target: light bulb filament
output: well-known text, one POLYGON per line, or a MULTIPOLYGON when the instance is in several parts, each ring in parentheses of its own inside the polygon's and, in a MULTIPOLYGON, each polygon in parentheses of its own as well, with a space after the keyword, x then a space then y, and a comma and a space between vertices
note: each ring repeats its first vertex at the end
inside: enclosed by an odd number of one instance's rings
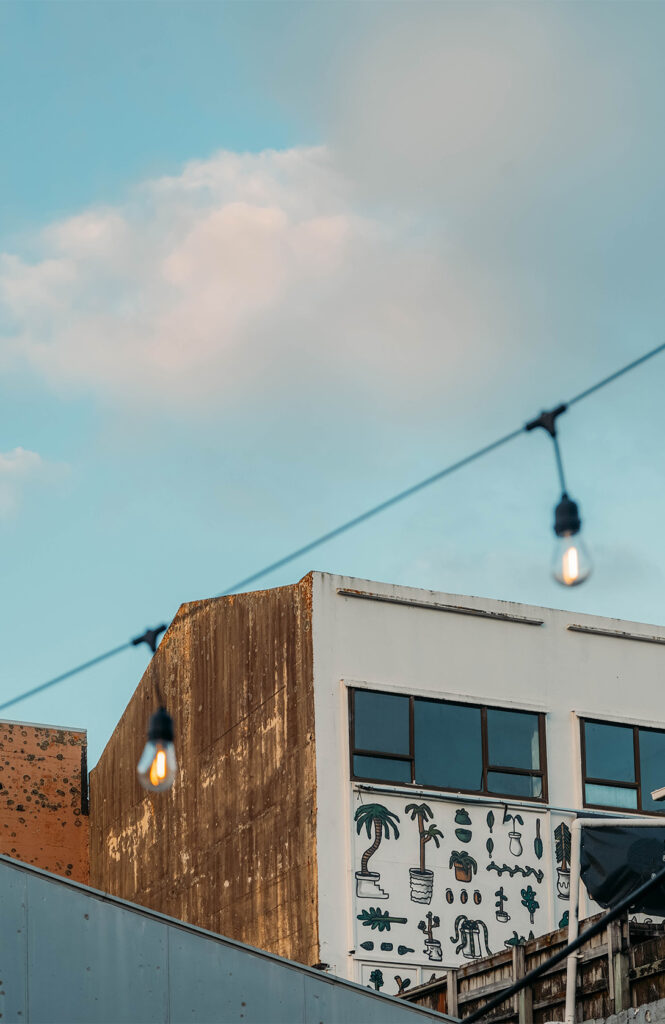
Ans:
POLYGON ((158 786, 166 778, 167 768, 166 754, 164 750, 159 750, 153 760, 150 768, 149 777, 150 781, 153 786, 158 786))
POLYGON ((562 572, 563 582, 567 585, 573 584, 578 578, 580 573, 579 568, 579 557, 577 548, 571 545, 564 553, 562 563, 562 572))

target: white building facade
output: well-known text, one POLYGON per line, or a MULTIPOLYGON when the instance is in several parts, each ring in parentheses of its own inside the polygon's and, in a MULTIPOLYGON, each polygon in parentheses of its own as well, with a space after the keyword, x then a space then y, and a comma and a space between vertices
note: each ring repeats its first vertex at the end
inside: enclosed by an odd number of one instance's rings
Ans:
MULTIPOLYGON (((665 784, 665 712, 660 699, 665 666, 665 628, 490 600, 458 596, 314 573, 312 603, 316 753, 318 898, 321 958, 332 972, 391 993, 534 934, 541 934, 566 923, 570 889, 570 823, 578 811, 612 814, 659 814, 663 807, 650 799, 650 791, 665 784)), ((599 909, 582 901, 583 916, 599 909)))

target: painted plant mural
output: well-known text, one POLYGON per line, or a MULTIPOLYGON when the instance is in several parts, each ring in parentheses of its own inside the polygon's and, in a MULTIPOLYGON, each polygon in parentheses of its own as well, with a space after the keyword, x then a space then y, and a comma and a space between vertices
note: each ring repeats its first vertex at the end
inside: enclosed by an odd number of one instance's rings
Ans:
POLYGON ((356 895, 361 898, 388 899, 390 894, 379 886, 380 873, 368 870, 369 859, 377 852, 380 846, 385 831, 386 838, 391 838, 391 828, 396 839, 400 836, 396 823, 400 820, 396 813, 392 812, 382 804, 367 804, 358 806, 355 815, 355 819, 358 835, 365 827, 369 839, 374 831, 374 841, 362 855, 360 872, 356 872, 356 895))
POLYGON ((426 827, 426 822, 433 817, 433 812, 427 803, 417 804, 413 803, 406 806, 405 813, 411 813, 411 819, 417 821, 419 833, 420 862, 418 867, 409 868, 410 886, 410 897, 413 902, 429 904, 432 898, 434 874, 431 869, 426 868, 425 859, 426 845, 433 840, 437 848, 440 846, 440 840, 444 835, 433 823, 426 827))
POLYGON ((557 864, 557 891, 560 898, 566 900, 570 899, 570 873, 571 839, 570 829, 565 822, 561 822, 554 830, 555 847, 557 864))
MULTIPOLYGON (((570 897, 570 818, 547 810, 542 806, 470 803, 464 806, 449 797, 418 796, 411 802, 399 793, 382 792, 380 802, 356 802, 353 822, 355 958, 361 963, 364 983, 369 984, 371 972, 375 971, 373 986, 382 977, 385 991, 392 992, 428 979, 433 969, 439 972, 525 941, 557 927, 564 919, 561 901, 570 897)), ((367 792, 356 791, 355 801, 368 798, 367 792)))

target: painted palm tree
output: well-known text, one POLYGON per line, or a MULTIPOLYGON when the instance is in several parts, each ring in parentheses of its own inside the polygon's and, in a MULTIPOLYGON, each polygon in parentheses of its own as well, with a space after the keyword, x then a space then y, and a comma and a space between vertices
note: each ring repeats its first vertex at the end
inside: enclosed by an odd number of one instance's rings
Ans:
POLYGON ((399 831, 396 824, 400 820, 397 814, 380 804, 365 804, 358 807, 354 818, 359 836, 365 827, 369 839, 374 833, 374 839, 371 845, 363 854, 361 860, 361 870, 356 873, 356 893, 359 898, 388 898, 389 894, 380 888, 379 883, 380 873, 370 871, 368 866, 370 858, 376 853, 382 841, 384 833, 387 839, 391 838, 393 832, 395 838, 399 838, 399 831))
POLYGON ((443 837, 443 833, 433 823, 426 827, 426 822, 434 816, 430 807, 425 803, 419 804, 413 803, 406 806, 405 813, 411 813, 411 820, 417 820, 420 840, 420 868, 409 868, 411 900, 415 902, 430 904, 433 891, 433 872, 425 867, 425 852, 427 843, 433 840, 437 848, 439 847, 439 839, 443 837))

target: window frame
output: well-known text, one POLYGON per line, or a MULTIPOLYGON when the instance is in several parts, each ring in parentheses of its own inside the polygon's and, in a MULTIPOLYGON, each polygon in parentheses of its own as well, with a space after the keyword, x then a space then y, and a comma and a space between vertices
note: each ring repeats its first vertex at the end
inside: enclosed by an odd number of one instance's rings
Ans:
POLYGON ((582 792, 582 803, 585 808, 604 810, 609 810, 627 815, 635 814, 658 816, 665 814, 665 805, 662 810, 644 809, 642 805, 642 787, 639 736, 640 731, 660 733, 665 736, 665 729, 644 726, 622 721, 580 717, 580 737, 582 792), (591 776, 587 776, 586 759, 586 746, 585 727, 586 723, 597 725, 612 726, 617 726, 633 730, 633 750, 635 782, 624 782, 591 776), (587 784, 607 786, 613 788, 629 789, 635 791, 637 795, 637 804, 635 808, 627 808, 586 802, 586 788, 587 784))
POLYGON ((353 781, 403 787, 410 787, 448 793, 466 793, 488 798, 504 798, 509 801, 525 801, 537 804, 548 803, 548 781, 545 713, 517 707, 504 707, 471 702, 449 700, 360 687, 348 687, 348 698, 350 776, 353 781), (416 700, 437 703, 453 707, 479 708, 481 715, 482 788, 474 790, 420 783, 415 778, 415 744, 414 709, 416 700), (409 700, 409 755, 404 755, 355 747, 355 696, 356 692, 402 697, 409 700), (489 741, 487 725, 487 710, 533 714, 537 717, 540 761, 540 767, 536 769, 522 769, 489 763, 489 741), (354 769, 355 756, 410 763, 411 782, 401 782, 390 779, 356 775, 354 769), (541 778, 541 793, 540 797, 518 796, 488 789, 487 780, 489 772, 541 778))

